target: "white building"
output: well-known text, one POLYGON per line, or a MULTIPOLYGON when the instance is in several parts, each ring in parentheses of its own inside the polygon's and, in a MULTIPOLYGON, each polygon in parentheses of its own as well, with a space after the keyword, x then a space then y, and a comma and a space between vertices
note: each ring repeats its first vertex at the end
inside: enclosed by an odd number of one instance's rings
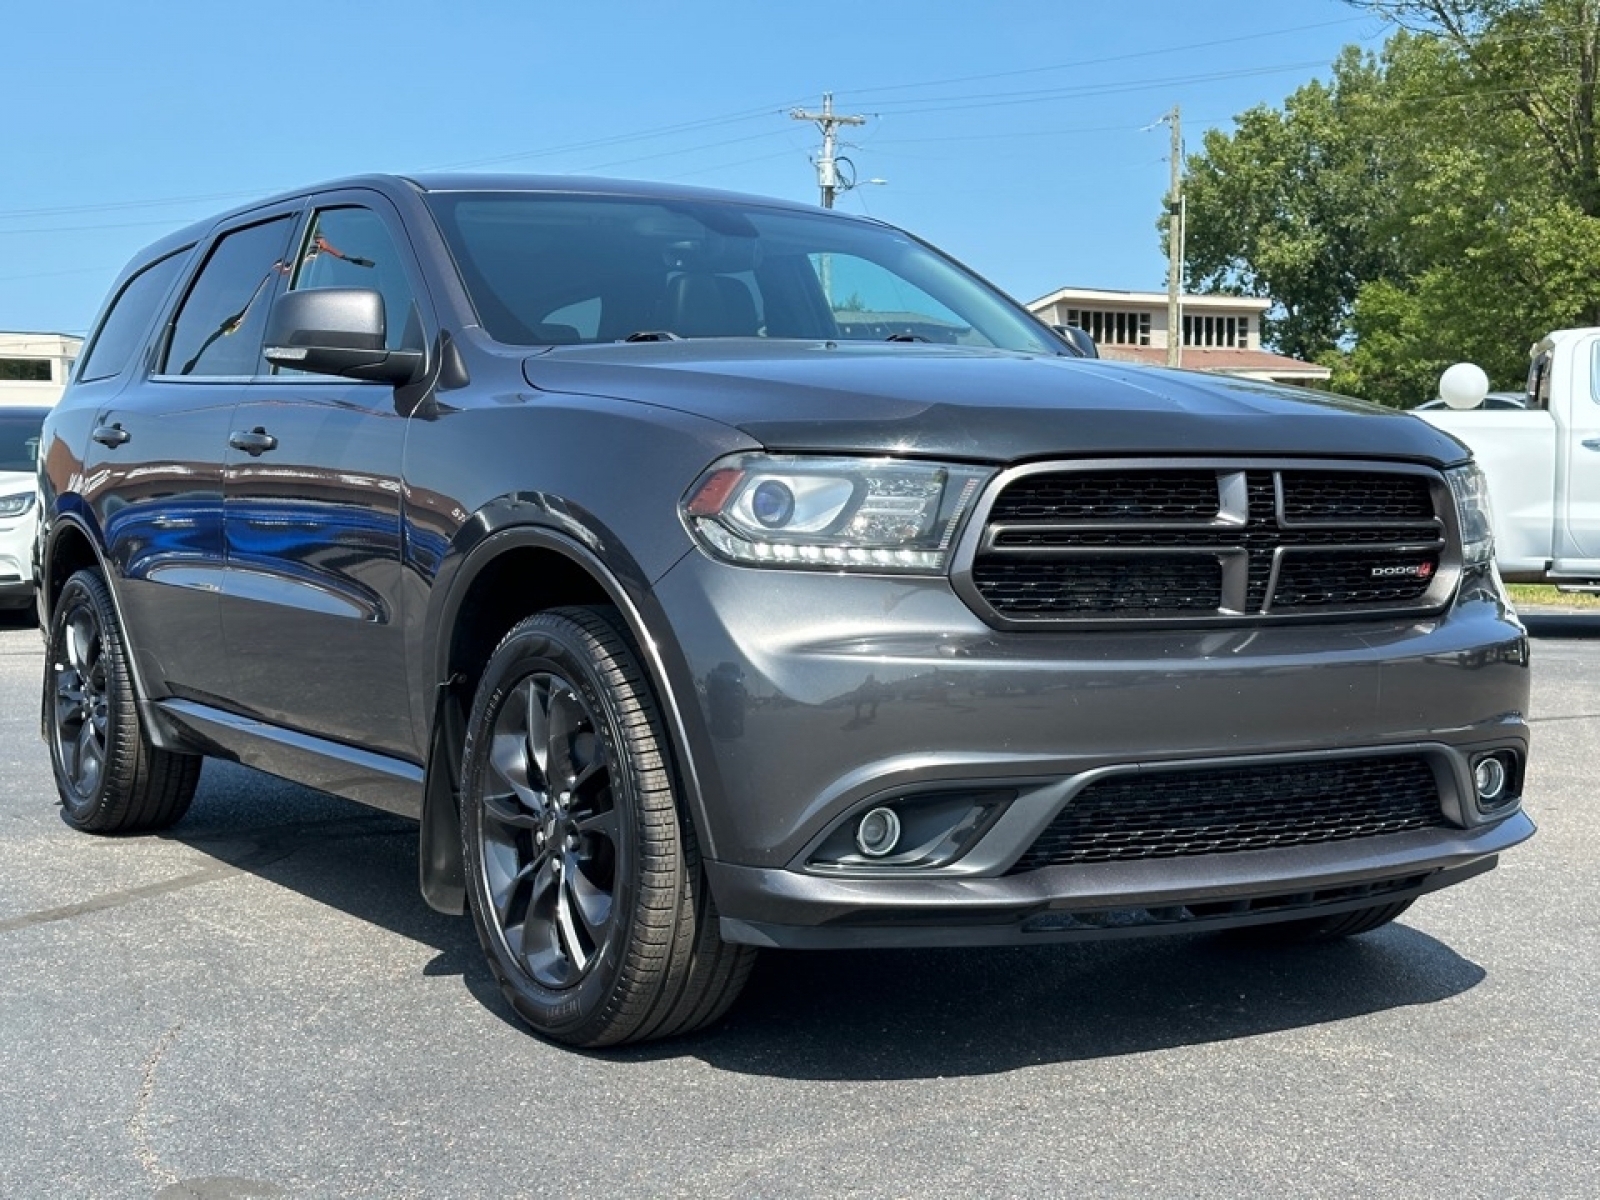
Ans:
POLYGON ((82 339, 74 336, 50 333, 24 333, 0 332, 0 403, 53 404, 60 398, 82 345, 82 339))
MULTIPOLYGON (((1280 383, 1311 384, 1327 382, 1332 372, 1327 368, 1261 349, 1260 339, 1262 318, 1272 302, 1264 299, 1213 295, 1184 295, 1180 304, 1182 332, 1181 367, 1280 383)), ((1048 324, 1075 325, 1090 333, 1105 359, 1165 366, 1169 342, 1167 294, 1064 287, 1027 305, 1028 309, 1048 324)))

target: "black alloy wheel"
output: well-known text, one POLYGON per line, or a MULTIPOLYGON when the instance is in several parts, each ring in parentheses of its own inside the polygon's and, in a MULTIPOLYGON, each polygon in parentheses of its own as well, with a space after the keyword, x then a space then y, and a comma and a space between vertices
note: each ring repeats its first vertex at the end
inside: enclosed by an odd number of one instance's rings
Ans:
POLYGON ((62 780, 80 802, 94 797, 98 792, 106 759, 108 721, 106 691, 106 666, 101 627, 93 606, 73 596, 75 602, 63 611, 59 653, 54 663, 55 697, 54 747, 62 780))
POLYGON ((48 642, 43 699, 53 767, 66 820, 77 828, 96 833, 138 832, 165 828, 180 819, 190 806, 200 775, 200 757, 160 750, 151 744, 141 724, 120 624, 106 582, 96 570, 81 570, 69 579, 55 603, 48 642))
POLYGON ((613 780, 617 765, 602 733, 603 719, 566 677, 547 670, 524 675, 505 698, 494 720, 481 803, 484 880, 493 916, 509 952, 538 984, 551 988, 569 988, 591 970, 614 934, 617 880, 629 878, 631 847, 621 834, 613 780))
POLYGON ((530 616, 507 634, 483 671, 469 722, 462 767, 462 831, 469 905, 491 968, 513 1008, 536 1032, 571 1045, 600 1046, 684 1033, 721 1017, 741 988, 753 961, 753 950, 722 943, 691 824, 680 811, 669 752, 649 686, 616 615, 608 609, 568 608, 530 616))

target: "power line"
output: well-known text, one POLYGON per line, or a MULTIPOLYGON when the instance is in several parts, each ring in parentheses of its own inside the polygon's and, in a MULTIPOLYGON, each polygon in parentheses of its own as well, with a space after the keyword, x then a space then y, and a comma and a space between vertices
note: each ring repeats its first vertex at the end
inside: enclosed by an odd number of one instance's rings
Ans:
POLYGON ((1060 99, 1074 99, 1152 90, 1168 90, 1180 86, 1283 73, 1326 65, 1322 58, 1297 62, 1194 75, 1158 77, 1141 80, 1101 84, 1082 84, 1056 88, 1003 92, 978 93, 889 102, 888 107, 899 105, 897 116, 1044 102, 1060 99))
POLYGON ((1214 40, 1103 57, 1065 62, 1030 68, 957 77, 941 80, 850 90, 852 96, 868 96, 881 93, 1029 75, 1180 53, 1187 54, 1196 50, 1276 37, 1344 24, 1368 21, 1369 17, 1348 17, 1323 22, 1214 40))

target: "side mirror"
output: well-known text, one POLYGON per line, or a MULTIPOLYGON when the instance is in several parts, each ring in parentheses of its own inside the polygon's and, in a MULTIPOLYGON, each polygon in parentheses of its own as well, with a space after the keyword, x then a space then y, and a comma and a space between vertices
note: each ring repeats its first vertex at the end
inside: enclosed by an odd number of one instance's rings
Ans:
POLYGON ((1082 328, 1070 325, 1055 325, 1050 326, 1074 352, 1078 357, 1099 358, 1098 349, 1094 339, 1082 328))
POLYGON ((424 354, 416 350, 389 350, 385 348, 387 331, 382 294, 374 289, 332 288, 288 292, 279 298, 272 311, 266 335, 265 359, 276 365, 300 370, 402 386, 415 380, 423 368, 424 354))
POLYGON ((1489 379, 1483 369, 1472 363, 1465 362, 1452 365, 1442 373, 1439 384, 1439 396, 1449 408, 1456 410, 1471 410, 1481 406, 1489 390, 1489 379))

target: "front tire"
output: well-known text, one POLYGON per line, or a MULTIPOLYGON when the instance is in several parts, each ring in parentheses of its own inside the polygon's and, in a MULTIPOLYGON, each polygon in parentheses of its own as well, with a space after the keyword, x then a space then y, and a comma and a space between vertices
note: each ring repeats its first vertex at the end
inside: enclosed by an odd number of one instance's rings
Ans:
POLYGON ((1410 908, 1413 900, 1408 899, 1358 909, 1325 917, 1300 919, 1242 928, 1233 932, 1256 944, 1269 945, 1327 942, 1360 935, 1388 925, 1410 908))
POLYGON ((570 1045, 593 1047, 681 1034, 714 1021, 731 1005, 749 972, 755 952, 721 942, 691 823, 681 810, 654 699, 616 616, 607 609, 568 608, 531 616, 512 629, 492 655, 476 693, 463 755, 462 831, 469 903, 478 935, 503 992, 520 1017, 539 1034, 570 1045))
POLYGON ((167 828, 187 813, 199 780, 202 758, 154 748, 141 722, 124 639, 108 587, 98 570, 79 570, 67 581, 54 607, 48 641, 43 700, 53 768, 66 821, 82 831, 105 834, 145 832, 167 828))

